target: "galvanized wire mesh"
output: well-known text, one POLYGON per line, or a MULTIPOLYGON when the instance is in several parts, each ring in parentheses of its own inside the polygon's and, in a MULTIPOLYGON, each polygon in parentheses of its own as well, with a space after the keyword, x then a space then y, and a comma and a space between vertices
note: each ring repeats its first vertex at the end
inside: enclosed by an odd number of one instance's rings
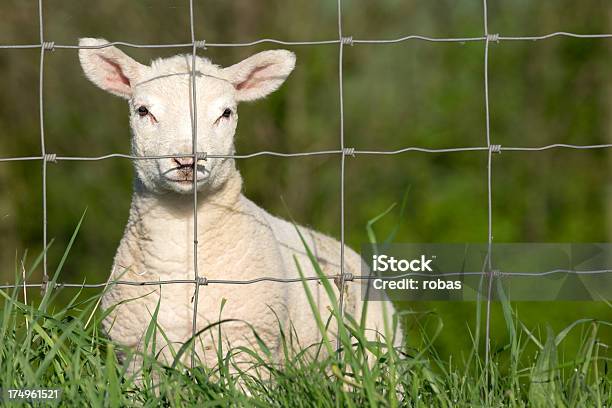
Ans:
MULTIPOLYGON (((501 43, 505 41, 539 41, 557 37, 588 39, 611 39, 612 34, 582 34, 567 32, 555 32, 538 36, 506 36, 489 32, 487 0, 483 0, 483 17, 484 35, 476 37, 437 38, 418 35, 410 35, 392 39, 355 39, 344 34, 342 24, 342 0, 337 0, 337 18, 338 38, 319 41, 287 41, 265 38, 243 43, 213 43, 197 39, 195 33, 193 0, 189 1, 190 25, 190 42, 167 44, 137 44, 121 41, 92 46, 57 44, 46 39, 44 33, 42 0, 38 0, 38 17, 40 43, 34 44, 0 44, 0 49, 40 49, 39 90, 40 155, 24 157, 0 157, 0 162, 27 161, 40 161, 42 166, 42 239, 44 251, 42 260, 43 278, 41 283, 1 284, 0 289, 19 288, 40 288, 44 291, 60 288, 103 288, 114 285, 151 286, 174 284, 194 284, 194 303, 192 333, 196 334, 198 298, 201 286, 217 284, 226 285, 249 285, 264 282, 291 283, 327 279, 338 279, 340 283, 339 310, 344 313, 344 289, 346 282, 373 279, 370 275, 353 275, 345 272, 345 164, 347 157, 375 155, 397 155, 408 152, 439 154, 458 152, 487 152, 487 216, 489 253, 483 271, 440 274, 436 276, 480 275, 488 278, 485 343, 485 360, 488 364, 490 351, 491 291, 493 279, 500 276, 528 276, 539 277, 558 273, 579 274, 607 274, 612 270, 590 270, 582 271, 559 269, 537 273, 505 273, 492 270, 491 247, 493 240, 492 211, 493 206, 492 187, 492 171, 493 155, 505 152, 545 151, 552 149, 568 149, 583 150, 612 148, 612 144, 578 145, 559 143, 533 147, 503 146, 492 143, 490 120, 489 81, 489 55, 491 43, 501 43), (263 156, 290 158, 291 157, 338 155, 340 160, 340 274, 320 277, 316 276, 297 278, 256 277, 250 280, 208 279, 198 271, 197 206, 198 195, 194 177, 193 200, 194 229, 193 252, 193 279, 142 282, 118 280, 92 284, 55 282, 53 287, 49 287, 47 252, 48 243, 47 220, 47 164, 65 161, 96 161, 120 158, 131 160, 159 159, 178 157, 192 157, 196 160, 210 158, 246 159, 263 156), (114 46, 137 48, 190 48, 194 68, 198 50, 210 47, 249 47, 262 44, 271 44, 289 46, 338 46, 339 115, 340 123, 338 149, 321 151, 290 152, 259 151, 254 153, 229 155, 197 151, 197 115, 195 77, 195 68, 191 74, 192 153, 187 155, 138 156, 120 153, 112 153, 100 156, 61 156, 47 152, 45 142, 43 83, 45 54, 56 49, 96 49, 114 46), (408 41, 423 41, 435 43, 455 43, 484 42, 484 98, 486 133, 486 145, 435 149, 410 146, 395 150, 360 150, 345 146, 343 80, 343 56, 345 47, 366 44, 380 45, 401 43, 408 41)), ((412 272, 384 279, 429 275, 412 272)))

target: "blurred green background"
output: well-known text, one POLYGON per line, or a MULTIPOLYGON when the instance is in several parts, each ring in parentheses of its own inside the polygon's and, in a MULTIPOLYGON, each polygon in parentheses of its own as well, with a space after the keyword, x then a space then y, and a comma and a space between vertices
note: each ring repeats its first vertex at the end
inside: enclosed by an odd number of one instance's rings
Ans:
MULTIPOLYGON (((485 145, 483 69, 484 43, 451 44, 410 41, 398 44, 346 46, 344 69, 346 145, 359 149, 388 150, 411 146, 437 148, 485 145)), ((490 45, 491 143, 509 146, 537 146, 554 143, 595 144, 612 142, 612 80, 610 72, 612 40, 557 38, 539 42, 506 42, 490 45)), ((366 241, 365 224, 410 190, 407 209, 396 242, 484 242, 487 238, 486 152, 431 154, 413 152, 389 157, 360 156, 347 159, 346 230, 348 243, 355 249, 366 241)), ((612 163, 610 151, 553 150, 535 153, 505 152, 493 158, 493 229, 495 242, 610 242, 612 229, 612 184, 608 176, 612 163)), ((131 193, 132 172, 129 160, 116 159, 97 162, 64 162, 48 165, 49 236, 57 239, 48 256, 52 271, 82 212, 88 208, 82 231, 59 280, 99 282, 106 280, 127 216, 131 193)), ((298 57, 297 68, 283 87, 266 100, 241 106, 236 142, 239 154, 265 150, 296 152, 339 148, 338 45, 291 47, 298 57)), ((66 156, 94 156, 130 150, 126 103, 95 88, 81 73, 76 50, 56 50, 45 55, 44 102, 47 151, 66 156)), ((44 5, 45 39, 61 44, 76 44, 79 37, 88 36, 139 43, 189 43, 189 1, 158 0, 86 2, 79 0, 45 0, 44 5)), ((239 161, 247 196, 274 214, 288 217, 284 201, 295 219, 339 238, 339 161, 337 156, 290 159, 263 157, 239 161)), ((337 12, 334 0, 196 0, 196 37, 211 42, 246 42, 265 37, 292 41, 337 39, 337 12)), ((445 37, 481 36, 483 32, 482 1, 422 0, 343 0, 343 27, 345 35, 360 39, 395 38, 411 34, 445 37)), ((0 163, 0 281, 12 282, 16 261, 28 249, 30 261, 41 251, 41 163, 31 162, 0 163)), ((0 157, 40 155, 38 89, 39 49, 25 50, 0 50, 0 157)), ((612 32, 612 2, 605 0, 561 1, 493 0, 489 2, 489 32, 505 35, 537 35, 557 31, 584 33, 612 32)), ((403 307, 437 312, 445 326, 437 343, 441 353, 459 355, 470 346, 469 325, 473 332, 475 303, 418 303, 403 307)), ((550 324, 557 330, 582 317, 610 318, 610 307, 596 302, 514 303, 529 328, 550 324)), ((0 44, 38 44, 37 1, 4 0, 0 2, 0 44)), ((260 50, 277 48, 270 44, 245 48, 213 48, 199 51, 221 65, 229 65, 260 50)), ((141 62, 188 51, 189 49, 123 49, 141 62)), ((501 311, 493 306, 493 344, 503 344, 506 337, 501 311)), ((419 345, 416 327, 434 325, 436 320, 418 315, 410 320, 410 344, 419 345)), ((378 233, 385 236, 398 221, 397 212, 380 223, 378 233)), ((31 280, 41 279, 39 270, 31 280)))

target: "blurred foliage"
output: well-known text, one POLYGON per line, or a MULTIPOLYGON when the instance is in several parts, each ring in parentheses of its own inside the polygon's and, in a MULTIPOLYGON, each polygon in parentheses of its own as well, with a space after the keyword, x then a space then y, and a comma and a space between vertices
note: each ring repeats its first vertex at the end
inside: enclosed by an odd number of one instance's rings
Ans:
MULTIPOLYGON (((345 145, 360 149, 387 150, 410 146, 437 148, 485 145, 483 67, 484 43, 451 44, 412 41, 391 45, 359 45, 344 48, 345 145)), ((491 142, 507 146, 536 146, 554 143, 596 144, 612 142, 612 82, 609 68, 611 41, 557 38, 539 42, 506 42, 490 45, 491 142)), ((410 201, 397 242, 484 242, 487 234, 486 152, 436 154, 410 153, 387 157, 361 156, 347 160, 346 207, 347 242, 356 249, 365 240, 365 223, 410 189, 410 201)), ((607 175, 612 162, 608 151, 553 150, 534 153, 506 152, 493 158, 493 227, 495 242, 609 242, 612 229, 611 184, 607 175)), ((81 235, 63 272, 63 281, 102 281, 107 277, 127 216, 131 193, 132 173, 129 161, 120 159, 97 162, 64 162, 48 165, 49 236, 58 240, 50 252, 50 266, 55 263, 83 210, 89 208, 81 235)), ((283 88, 264 101, 241 106, 236 142, 239 153, 267 150, 293 152, 339 148, 338 46, 292 47, 298 58, 297 68, 283 88)), ((129 151, 129 130, 125 102, 96 89, 82 74, 75 51, 59 49, 45 54, 44 107, 47 152, 89 156, 129 151)), ((189 1, 160 0, 85 2, 78 0, 48 0, 44 2, 45 40, 75 45, 79 37, 89 36, 140 43, 189 43, 189 1)), ((287 159, 265 157, 239 161, 247 196, 276 215, 288 217, 283 200, 298 221, 339 237, 339 163, 336 156, 287 159)), ((330 40, 338 37, 336 1, 233 0, 195 0, 196 37, 211 42, 243 42, 263 38, 298 40, 330 40)), ((343 5, 343 32, 360 39, 395 38, 410 34, 463 37, 483 35, 482 1, 456 1, 344 0, 343 5)), ((40 154, 38 99, 39 50, 0 50, 0 157, 40 154)), ((41 251, 41 164, 33 162, 0 163, 0 280, 12 281, 16 254, 41 251)), ((505 35, 535 35, 558 31, 585 33, 612 32, 612 3, 608 0, 560 1, 490 0, 488 31, 505 35)), ((37 1, 3 0, 0 4, 0 44, 34 44, 39 42, 37 1)), ((599 317, 608 310, 595 303, 516 304, 528 324, 550 322, 556 329, 579 317, 599 317)), ((464 326, 473 324, 474 304, 431 304, 406 305, 418 309, 433 309, 444 316, 445 327, 440 350, 459 352, 470 341, 464 326)), ((199 52, 226 66, 271 45, 244 48, 211 48, 199 52)), ((157 57, 190 52, 186 49, 123 49, 143 63, 157 57)), ((494 310, 493 332, 503 333, 500 310, 494 310)), ((390 229, 398 220, 388 216, 379 229, 390 229)))

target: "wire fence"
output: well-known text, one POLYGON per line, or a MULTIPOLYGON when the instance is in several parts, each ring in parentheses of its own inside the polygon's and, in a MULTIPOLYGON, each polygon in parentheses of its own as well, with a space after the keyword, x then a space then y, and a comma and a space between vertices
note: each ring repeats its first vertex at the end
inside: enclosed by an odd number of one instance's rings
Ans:
MULTIPOLYGON (((493 278, 501 276, 544 276, 557 273, 589 275, 611 273, 609 269, 580 271, 560 269, 538 273, 506 273, 492 270, 491 247, 493 240, 492 211, 493 206, 492 187, 492 167, 493 155, 508 152, 546 151, 552 149, 568 149, 583 150, 612 148, 612 144, 581 145, 559 144, 531 147, 504 146, 492 143, 490 121, 489 80, 489 54, 491 43, 500 43, 506 41, 539 41, 559 37, 585 39, 611 39, 612 34, 582 34, 567 32, 557 32, 536 36, 506 36, 489 32, 487 0, 483 0, 483 21, 484 35, 476 37, 438 38, 416 35, 410 35, 392 39, 354 39, 343 32, 342 21, 342 0, 337 0, 337 18, 338 38, 318 41, 286 41, 267 38, 241 43, 210 43, 204 40, 197 40, 195 32, 193 0, 189 0, 190 42, 171 44, 140 44, 118 41, 92 46, 57 44, 46 39, 44 33, 42 0, 38 0, 38 17, 40 43, 34 44, 0 44, 0 49, 40 49, 39 92, 40 155, 25 157, 0 157, 0 162, 29 161, 42 161, 42 233, 43 249, 48 247, 47 218, 47 164, 65 161, 96 161, 120 158, 131 160, 145 160, 184 157, 193 157, 195 161, 210 158, 245 159, 263 156, 291 158, 307 156, 338 155, 340 159, 340 273, 336 275, 293 278, 259 277, 249 280, 208 279, 198 271, 197 190, 195 186, 198 178, 193 177, 193 214, 194 218, 193 263, 193 279, 158 281, 134 281, 112 280, 102 283, 54 283, 52 288, 49 284, 47 253, 45 249, 42 260, 43 278, 41 283, 27 283, 0 285, 0 289, 19 288, 40 288, 44 291, 60 288, 102 288, 113 285, 154 286, 172 284, 183 284, 194 285, 194 308, 192 322, 192 334, 196 335, 198 298, 201 286, 217 284, 226 285, 247 285, 267 282, 290 283, 328 279, 340 280, 339 307, 341 318, 344 312, 344 289, 346 282, 373 279, 371 275, 355 275, 345 272, 345 162, 347 158, 364 155, 396 155, 408 152, 416 152, 436 154, 459 152, 487 152, 487 240, 489 248, 483 271, 440 274, 435 276, 479 275, 488 278, 485 343, 485 365, 489 362, 492 289, 493 278), (339 116, 340 120, 339 139, 339 148, 334 150, 299 152, 260 151, 248 154, 237 154, 227 155, 197 151, 197 114, 195 76, 195 68, 191 71, 192 153, 185 155, 140 156, 118 153, 90 157, 74 156, 59 156, 46 150, 45 138, 43 84, 45 54, 56 49, 98 49, 113 46, 137 48, 190 48, 194 68, 198 50, 210 47, 250 47, 263 44, 272 44, 288 46, 338 46, 339 116), (485 144, 480 146, 431 149, 411 146, 396 150, 360 150, 346 146, 344 126, 343 65, 344 48, 348 46, 396 44, 408 41, 423 41, 435 43, 455 43, 484 42, 484 70, 483 74, 485 122, 486 126, 485 144)), ((385 279, 412 276, 427 276, 427 274, 407 273, 385 279)), ((339 338, 336 349, 340 350, 339 338)))

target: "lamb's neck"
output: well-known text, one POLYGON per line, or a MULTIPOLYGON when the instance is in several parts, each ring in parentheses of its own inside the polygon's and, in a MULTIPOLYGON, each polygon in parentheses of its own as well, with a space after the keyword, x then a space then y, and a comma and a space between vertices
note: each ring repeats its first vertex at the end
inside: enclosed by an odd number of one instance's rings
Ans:
MULTIPOLYGON (((134 193, 127 227, 116 261, 121 266, 133 265, 137 269, 173 269, 173 266, 188 267, 192 261, 194 234, 194 211, 192 195, 166 194, 162 195, 150 193, 136 187, 134 193)), ((204 192, 198 194, 197 218, 198 241, 201 247, 211 240, 223 239, 228 235, 223 233, 227 223, 238 218, 233 215, 241 212, 243 202, 241 192, 242 182, 240 174, 236 173, 219 189, 210 195, 204 192)))
MULTIPOLYGON (((194 204, 193 195, 172 193, 162 194, 153 194, 136 187, 132 200, 130 222, 153 223, 161 225, 165 223, 175 223, 184 224, 193 223, 194 204)), ((223 214, 237 211, 241 196, 242 180, 240 174, 236 173, 227 180, 221 188, 212 193, 198 192, 197 205, 198 230, 204 232, 217 228, 223 224, 223 214)))

